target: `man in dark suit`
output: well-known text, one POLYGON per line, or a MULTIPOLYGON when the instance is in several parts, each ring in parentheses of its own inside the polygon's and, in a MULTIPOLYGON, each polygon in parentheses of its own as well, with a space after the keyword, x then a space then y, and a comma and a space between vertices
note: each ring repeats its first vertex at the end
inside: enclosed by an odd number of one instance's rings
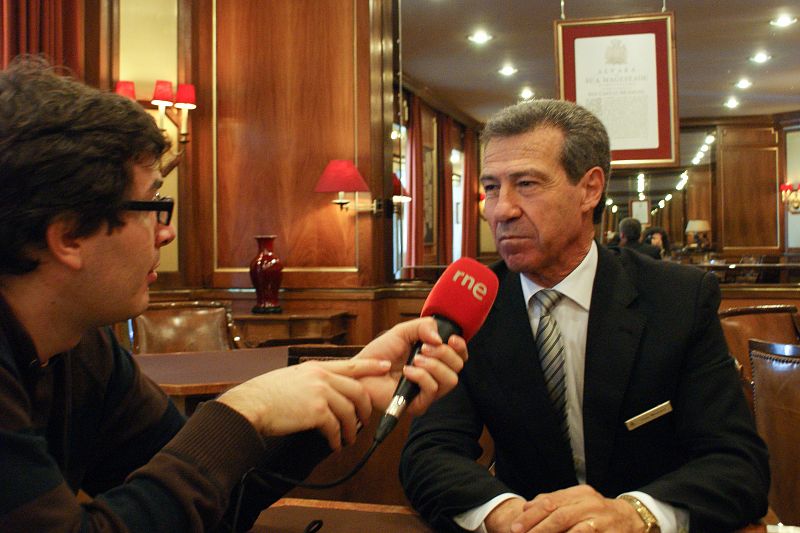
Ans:
POLYGON ((655 259, 661 259, 660 249, 655 246, 646 243, 640 242, 641 232, 641 222, 637 219, 629 217, 621 220, 619 226, 620 242, 620 246, 625 247, 632 250, 655 259))
POLYGON ((593 224, 600 221, 610 162, 609 137, 596 116, 570 102, 541 100, 511 106, 490 120, 483 132, 484 164, 481 180, 486 192, 485 213, 503 261, 493 266, 502 284, 488 320, 469 344, 470 358, 455 389, 414 422, 401 460, 400 477, 413 506, 440 531, 539 532, 730 531, 760 518, 766 513, 769 475, 765 445, 757 435, 716 315, 720 296, 715 276, 689 267, 649 260, 624 248, 614 251, 596 245, 593 224), (485 424, 495 443, 495 476, 474 461, 482 453, 478 440, 485 424))

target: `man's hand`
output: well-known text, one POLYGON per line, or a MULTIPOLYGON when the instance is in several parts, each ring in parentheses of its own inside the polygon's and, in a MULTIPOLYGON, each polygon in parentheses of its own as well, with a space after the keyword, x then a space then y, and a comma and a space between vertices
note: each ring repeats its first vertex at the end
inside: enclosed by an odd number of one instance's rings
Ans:
POLYGON ((375 408, 383 410, 388 406, 401 375, 420 386, 420 394, 409 404, 408 412, 413 415, 418 415, 424 412, 434 400, 443 396, 455 387, 458 381, 457 375, 463 367, 468 356, 465 340, 459 336, 452 335, 447 344, 443 344, 433 318, 427 317, 398 324, 369 343, 354 359, 359 360, 364 359, 383 360, 391 362, 391 372, 380 376, 370 376, 359 379, 367 391, 375 408), (405 365, 411 352, 411 348, 419 339, 424 343, 420 353, 414 360, 412 365, 405 365))
POLYGON ((501 503, 490 512, 484 520, 485 529, 490 533, 507 533, 511 531, 511 524, 523 513, 525 501, 523 499, 514 497, 506 500, 501 503))
POLYGON ((555 533, 559 532, 582 533, 608 532, 639 533, 644 531, 644 523, 631 505, 622 500, 605 498, 591 487, 587 485, 580 485, 550 493, 538 495, 532 500, 524 504, 522 514, 515 519, 509 530, 513 533, 531 532, 536 533, 555 533))
POLYGON ((408 408, 411 414, 420 414, 436 399, 450 391, 457 384, 457 372, 461 370, 467 357, 466 343, 461 337, 453 336, 447 345, 442 343, 432 317, 399 324, 374 340, 352 359, 339 361, 312 361, 263 374, 227 391, 217 399, 246 417, 263 436, 280 436, 316 428, 326 437, 332 449, 340 449, 343 443, 354 443, 359 425, 368 423, 373 406, 383 411, 388 405, 401 375, 418 384, 421 392, 408 408), (416 357, 413 366, 405 366, 411 347, 418 340, 423 340, 422 357, 416 357))
POLYGON ((388 361, 375 359, 352 359, 341 361, 309 362, 276 370, 259 376, 237 386, 224 393, 217 399, 244 415, 263 436, 281 436, 309 429, 317 428, 327 439, 331 448, 335 450, 341 448, 343 442, 354 443, 360 421, 366 423, 371 413, 372 405, 364 385, 357 380, 369 376, 386 375, 391 365, 388 361))

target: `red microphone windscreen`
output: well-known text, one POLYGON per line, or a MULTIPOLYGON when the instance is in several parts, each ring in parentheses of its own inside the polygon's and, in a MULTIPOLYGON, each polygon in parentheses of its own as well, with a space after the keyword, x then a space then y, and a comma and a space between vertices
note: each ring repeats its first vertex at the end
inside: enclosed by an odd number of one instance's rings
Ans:
POLYGON ((464 257, 449 265, 432 289, 423 306, 421 317, 435 315, 446 318, 459 326, 462 330, 462 337, 468 341, 480 328, 489 312, 497 294, 499 282, 496 275, 487 267, 473 259, 464 257))

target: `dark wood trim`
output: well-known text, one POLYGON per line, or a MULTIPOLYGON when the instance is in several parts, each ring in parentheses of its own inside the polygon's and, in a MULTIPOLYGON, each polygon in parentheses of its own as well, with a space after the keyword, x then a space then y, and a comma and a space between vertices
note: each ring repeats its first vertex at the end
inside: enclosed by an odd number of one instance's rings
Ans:
POLYGON ((114 77, 114 58, 118 58, 118 42, 114 42, 119 32, 118 0, 85 0, 84 9, 84 80, 87 84, 103 90, 110 90, 114 77))
POLYGON ((775 123, 772 116, 768 115, 752 115, 750 116, 724 117, 695 117, 680 119, 680 128, 701 127, 734 126, 750 126, 754 125, 771 126, 775 123))
POLYGON ((393 227, 392 223, 393 207, 390 200, 393 192, 392 175, 392 150, 391 133, 393 126, 394 104, 394 69, 395 45, 394 25, 396 1, 390 0, 381 0, 370 4, 370 69, 374 74, 370 76, 371 81, 371 131, 373 168, 380 169, 380 183, 373 184, 373 190, 380 192, 374 196, 381 202, 383 213, 372 222, 374 230, 371 236, 373 255, 373 275, 376 283, 388 283, 393 279, 392 262, 393 227))
POLYGON ((184 68, 189 69, 184 74, 188 77, 190 72, 196 88, 197 108, 193 111, 189 132, 191 140, 184 165, 181 169, 182 182, 181 199, 183 203, 181 225, 186 231, 182 234, 180 265, 184 283, 189 286, 211 286, 213 267, 213 179, 213 164, 214 132, 213 101, 214 65, 212 59, 214 55, 213 44, 214 32, 213 21, 215 17, 212 0, 181 0, 181 22, 185 20, 184 15, 189 17, 191 51, 185 59, 184 68))

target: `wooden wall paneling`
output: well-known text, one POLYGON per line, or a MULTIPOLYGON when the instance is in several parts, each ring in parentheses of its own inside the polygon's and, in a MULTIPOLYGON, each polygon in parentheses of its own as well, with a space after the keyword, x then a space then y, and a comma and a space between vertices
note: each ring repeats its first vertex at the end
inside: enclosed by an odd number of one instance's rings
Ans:
MULTIPOLYGON (((332 194, 315 194, 312 190, 329 159, 353 159, 369 182, 373 177, 370 139, 369 6, 367 0, 340 0, 328 2, 271 0, 257 3, 237 1, 217 5, 217 156, 215 236, 216 242, 213 284, 219 286, 250 286, 247 266, 256 252, 254 234, 276 233, 276 253, 284 261, 284 287, 323 286, 358 286, 360 270, 372 271, 361 259, 371 258, 371 215, 360 214, 354 201, 345 212, 331 203, 332 194)), ((358 204, 369 205, 369 194, 362 194, 358 204)))
POLYGON ((718 237, 723 253, 762 254, 777 253, 782 249, 781 222, 779 218, 778 175, 778 151, 776 131, 770 127, 723 127, 718 153, 719 159, 715 195, 717 199, 718 237))
POLYGON ((179 70, 188 69, 180 74, 188 79, 190 75, 196 89, 197 108, 191 112, 189 127, 189 143, 184 161, 180 168, 181 227, 179 266, 185 285, 197 287, 210 287, 212 283, 213 261, 213 187, 215 143, 214 136, 214 92, 215 88, 213 39, 214 27, 213 0, 180 0, 179 9, 180 34, 186 31, 186 17, 190 18, 190 50, 185 50, 186 44, 183 40, 179 43, 179 70))
MULTIPOLYGON (((684 190, 686 197, 686 221, 694 219, 708 220, 711 224, 712 230, 710 235, 708 236, 712 243, 717 242, 718 235, 716 236, 713 209, 713 203, 712 170, 709 165, 694 166, 689 169, 689 180, 684 190)), ((685 223, 683 228, 681 228, 682 237, 681 241, 686 240, 685 231, 685 223)))
POLYGON ((670 216, 668 222, 662 225, 669 236, 670 246, 673 250, 677 246, 682 246, 684 239, 683 233, 686 225, 685 208, 685 203, 686 195, 684 190, 672 192, 673 198, 670 203, 670 216))
MULTIPOLYGON (((365 286, 388 283, 394 279, 392 262, 393 252, 393 227, 392 220, 393 206, 389 200, 393 195, 392 172, 392 133, 395 101, 394 80, 395 51, 394 22, 395 2, 391 0, 377 0, 369 3, 369 29, 359 34, 370 36, 366 47, 369 51, 369 76, 362 77, 369 80, 368 93, 370 125, 371 159, 372 176, 370 182, 374 197, 382 203, 383 212, 372 220, 370 231, 363 241, 372 243, 361 252, 370 256, 358 259, 366 267, 360 271, 359 284, 365 286)), ((366 20, 365 16, 358 20, 366 20)))

